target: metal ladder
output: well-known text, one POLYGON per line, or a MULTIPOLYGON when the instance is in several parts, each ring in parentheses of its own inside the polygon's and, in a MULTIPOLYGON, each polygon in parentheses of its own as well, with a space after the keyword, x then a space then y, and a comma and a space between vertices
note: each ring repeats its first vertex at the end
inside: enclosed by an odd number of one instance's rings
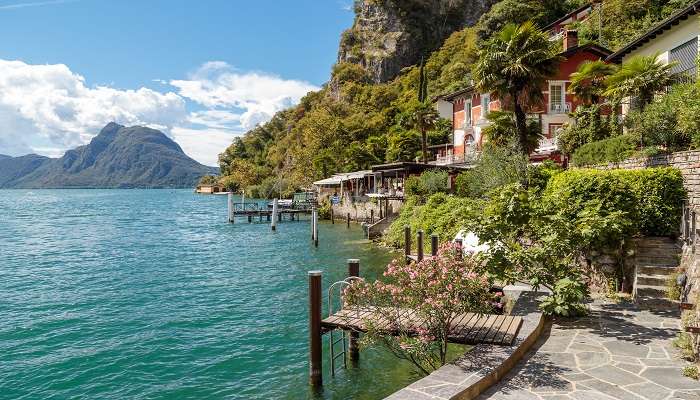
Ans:
MULTIPOLYGON (((335 377, 336 366, 336 362, 339 357, 343 357, 343 368, 347 369, 347 333, 345 330, 341 330, 341 335, 337 339, 334 334, 335 330, 331 330, 329 336, 330 358, 330 362, 331 376, 335 377), (342 343, 342 350, 336 353, 336 346, 340 343, 342 343)), ((328 310, 329 316, 334 314, 333 305, 333 290, 337 288, 337 291, 340 301, 339 300, 340 307, 338 311, 342 310, 344 306, 344 300, 342 296, 342 288, 350 285, 353 280, 362 280, 362 278, 356 277, 349 277, 344 280, 333 283, 329 288, 327 297, 328 305, 328 310)))

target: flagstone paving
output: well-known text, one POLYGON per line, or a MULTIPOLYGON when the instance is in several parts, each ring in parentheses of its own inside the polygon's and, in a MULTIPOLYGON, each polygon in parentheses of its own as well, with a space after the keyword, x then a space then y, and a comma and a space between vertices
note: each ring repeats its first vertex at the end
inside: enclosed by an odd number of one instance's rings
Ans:
POLYGON ((681 370, 687 363, 679 359, 671 342, 680 329, 678 312, 674 311, 641 310, 630 304, 613 304, 597 302, 592 304, 590 316, 574 320, 555 320, 535 347, 509 374, 479 397, 479 399, 510 400, 609 400, 613 399, 636 400, 700 399, 700 382, 682 376, 681 370))

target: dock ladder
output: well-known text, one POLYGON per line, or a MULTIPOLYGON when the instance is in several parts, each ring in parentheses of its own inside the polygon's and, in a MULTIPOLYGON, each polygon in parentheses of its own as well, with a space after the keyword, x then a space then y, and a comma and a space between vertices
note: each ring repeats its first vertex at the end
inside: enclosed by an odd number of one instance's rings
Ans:
MULTIPOLYGON (((341 330, 340 337, 335 338, 334 329, 329 332, 330 363, 331 375, 335 377, 336 366, 336 362, 339 357, 343 357, 343 368, 347 369, 347 333, 345 330, 341 330), (336 353, 336 346, 342 342, 342 348, 336 353)), ((334 313, 343 309, 344 305, 344 299, 342 293, 343 289, 351 284, 355 280, 363 280, 362 278, 350 276, 344 280, 333 283, 328 290, 328 309, 329 315, 334 315, 334 313), (339 309, 334 312, 334 305, 333 298, 334 290, 336 291, 339 299, 339 309)))

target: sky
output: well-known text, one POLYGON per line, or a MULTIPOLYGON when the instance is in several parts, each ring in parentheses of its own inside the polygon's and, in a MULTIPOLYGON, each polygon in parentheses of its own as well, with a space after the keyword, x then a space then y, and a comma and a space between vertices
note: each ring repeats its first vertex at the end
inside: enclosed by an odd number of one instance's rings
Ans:
POLYGON ((207 165, 216 165, 217 155, 229 145, 234 137, 270 119, 275 112, 294 105, 309 91, 316 90, 327 81, 336 58, 340 33, 352 25, 351 0, 0 0, 0 154, 15 156, 34 153, 58 158, 68 149, 87 143, 111 120, 124 125, 144 125, 160 129, 176 141, 189 156, 207 165))

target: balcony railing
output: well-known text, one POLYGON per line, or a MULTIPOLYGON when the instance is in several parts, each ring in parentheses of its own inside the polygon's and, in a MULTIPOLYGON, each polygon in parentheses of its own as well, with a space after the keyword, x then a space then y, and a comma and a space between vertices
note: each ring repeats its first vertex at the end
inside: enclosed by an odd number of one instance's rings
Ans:
POLYGON ((545 152, 549 152, 554 151, 558 149, 558 139, 555 137, 550 138, 544 137, 539 140, 538 148, 534 151, 538 153, 545 152))
POLYGON ((437 156, 435 161, 433 161, 433 165, 441 165, 464 164, 468 164, 476 161, 478 156, 478 152, 474 150, 468 150, 465 154, 457 155, 453 155, 437 156))
POLYGON ((550 113, 555 114, 563 114, 571 112, 572 106, 570 102, 565 102, 567 103, 551 103, 550 106, 550 113))

